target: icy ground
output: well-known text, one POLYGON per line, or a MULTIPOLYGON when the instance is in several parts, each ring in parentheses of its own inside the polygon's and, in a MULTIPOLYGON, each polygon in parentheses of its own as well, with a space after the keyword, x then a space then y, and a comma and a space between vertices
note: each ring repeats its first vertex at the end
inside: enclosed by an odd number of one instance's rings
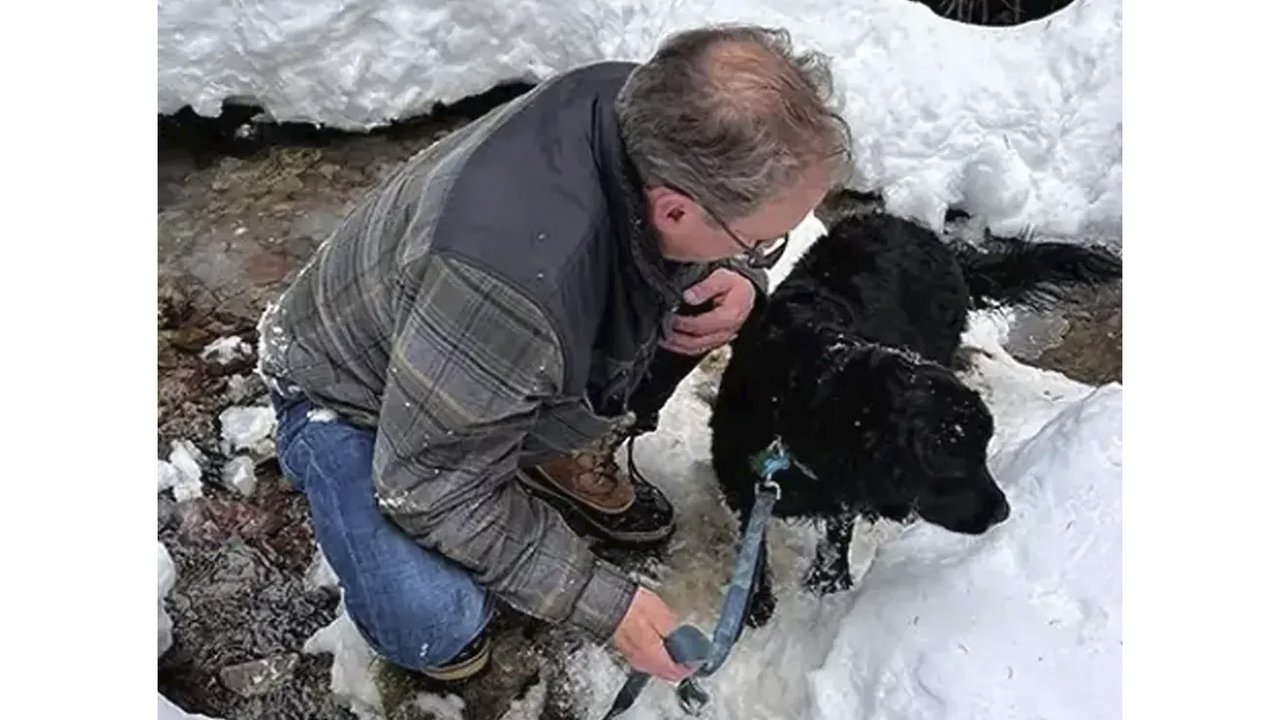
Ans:
POLYGON ((270 118, 361 130, 429 112, 436 102, 450 103, 508 80, 534 81, 583 63, 607 59, 644 60, 665 34, 705 22, 750 22, 790 28, 797 45, 830 54, 846 118, 855 132, 856 190, 881 192, 889 211, 941 229, 948 206, 985 218, 999 234, 1031 226, 1060 236, 1096 232, 1118 236, 1121 216, 1121 0, 1079 0, 1051 17, 1011 28, 978 28, 938 17, 921 4, 898 0, 791 0, 675 0, 659 3, 642 0, 447 0, 426 6, 414 0, 263 0, 231 4, 209 0, 160 0, 158 11, 159 109, 166 114, 189 104, 201 115, 216 116, 225 100, 261 105, 270 118))
MULTIPOLYGON (((1121 385, 1092 386, 1019 363, 1000 346, 1008 336, 1007 317, 997 314, 976 315, 965 341, 972 364, 965 381, 982 393, 997 422, 991 449, 992 469, 1014 508, 1008 522, 975 539, 930 526, 887 523, 860 528, 850 567, 866 572, 858 589, 821 598, 799 591, 799 576, 808 563, 817 536, 810 527, 773 524, 770 535, 771 559, 778 574, 778 609, 767 629, 747 631, 728 663, 706 685, 717 701, 706 717, 724 720, 954 718, 1016 720, 1032 717, 1099 720, 1120 717, 1121 385)), ((647 575, 678 615, 708 631, 713 627, 734 552, 735 526, 719 501, 709 461, 708 397, 718 379, 714 371, 700 368, 684 382, 663 412, 660 431, 637 441, 638 464, 671 496, 678 510, 678 529, 667 560, 647 575)), ((370 652, 343 615, 309 642, 307 651, 336 653, 333 686, 362 718, 375 717, 381 700, 368 669, 370 652)), ((582 717, 599 717, 608 708, 626 673, 605 649, 587 646, 569 658, 567 668, 582 717)), ((684 719, 670 687, 654 682, 627 716, 636 720, 684 719)), ((535 720, 540 706, 535 692, 504 716, 505 720, 535 720)), ((819 222, 809 219, 794 254, 822 230, 819 222)), ((418 701, 452 708, 457 698, 420 696, 418 701)), ((774 274, 786 273, 791 263, 783 262, 774 274)))

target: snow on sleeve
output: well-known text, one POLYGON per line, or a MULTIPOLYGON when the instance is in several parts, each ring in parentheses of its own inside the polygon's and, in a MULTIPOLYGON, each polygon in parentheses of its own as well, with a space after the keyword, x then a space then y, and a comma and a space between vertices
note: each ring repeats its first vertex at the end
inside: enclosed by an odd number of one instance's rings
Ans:
POLYGON ((783 4, 761 0, 595 0, 586 2, 458 0, 424 4, 409 0, 356 4, 335 0, 262 0, 244 5, 208 0, 159 1, 159 106, 166 114, 189 104, 201 115, 216 115, 228 97, 262 105, 274 120, 311 122, 360 131, 429 111, 435 102, 452 102, 510 80, 537 80, 584 63, 602 60, 644 60, 667 33, 706 22, 746 21, 789 28, 797 45, 832 55, 838 90, 855 137, 856 189, 883 192, 890 212, 940 228, 948 205, 985 217, 998 234, 1033 226, 1046 234, 1073 236, 1088 231, 1118 234, 1121 214, 1121 0, 1080 0, 1048 18, 1011 28, 981 28, 939 18, 922 5, 899 0, 794 0, 783 4))

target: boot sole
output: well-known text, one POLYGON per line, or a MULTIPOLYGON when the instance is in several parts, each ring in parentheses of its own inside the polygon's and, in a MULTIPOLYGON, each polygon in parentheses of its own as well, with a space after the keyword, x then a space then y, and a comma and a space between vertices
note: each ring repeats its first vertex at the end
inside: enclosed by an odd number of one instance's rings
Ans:
POLYGON ((486 640, 482 650, 473 657, 455 664, 436 668, 425 668, 419 671, 424 676, 440 682, 456 682, 472 678, 486 668, 491 656, 491 643, 486 640))
POLYGON ((588 534, 606 542, 632 546, 646 546, 663 542, 671 537, 675 530, 674 519, 664 527, 649 531, 641 531, 620 533, 603 526, 581 507, 578 501, 557 488, 538 481, 532 474, 524 470, 518 470, 517 476, 521 483, 536 495, 546 500, 570 521, 570 525, 581 524, 582 528, 574 527, 582 534, 588 534))

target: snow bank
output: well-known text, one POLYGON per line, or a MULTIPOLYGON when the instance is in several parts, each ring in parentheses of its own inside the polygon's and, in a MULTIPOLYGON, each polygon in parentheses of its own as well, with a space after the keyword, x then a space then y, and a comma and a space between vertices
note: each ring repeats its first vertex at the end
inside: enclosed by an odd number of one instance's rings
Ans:
POLYGON ((1032 224, 1049 234, 1119 233, 1121 206, 1121 0, 1081 0, 1049 18, 1011 28, 976 28, 940 18, 921 5, 900 0, 791 0, 673 0, 664 4, 633 0, 441 0, 426 6, 412 0, 261 0, 229 4, 212 0, 159 0, 159 111, 166 114, 189 104, 201 115, 217 115, 224 99, 260 104, 277 121, 305 121, 359 131, 429 111, 435 102, 452 102, 510 80, 537 80, 580 64, 605 59, 644 60, 665 34, 705 22, 742 21, 789 27, 798 44, 831 54, 847 118, 857 136, 855 188, 883 191, 890 212, 940 228, 948 205, 986 217, 996 232, 1010 232, 1032 224))
MULTIPOLYGON (((966 542, 932 526, 917 526, 882 548, 851 613, 839 623, 832 651, 810 676, 812 717, 821 719, 925 717, 936 718, 1075 718, 1091 720, 1120 717, 1121 623, 1121 390, 1108 385, 1075 400, 1059 399, 1055 416, 1042 426, 1034 422, 1023 429, 1033 436, 997 451, 993 469, 1014 507, 1011 520, 984 538, 966 542)), ((1019 423, 1019 417, 1006 415, 996 421, 1019 423)))

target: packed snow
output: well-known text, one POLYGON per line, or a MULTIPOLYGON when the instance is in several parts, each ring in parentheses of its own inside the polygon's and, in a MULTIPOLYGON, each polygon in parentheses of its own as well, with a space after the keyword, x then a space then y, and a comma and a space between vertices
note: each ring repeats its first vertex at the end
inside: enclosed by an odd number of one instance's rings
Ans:
POLYGON ((644 60, 667 33, 707 22, 737 21, 787 27, 798 45, 830 54, 845 115, 855 134, 855 189, 882 192, 889 211, 940 229, 948 206, 982 217, 999 234, 1033 227, 1051 235, 1119 234, 1121 214, 1121 0, 1079 0, 1051 17, 1011 28, 982 28, 939 18, 921 4, 898 0, 793 0, 784 4, 762 0, 594 0, 567 2, 563 0, 446 0, 425 5, 414 1, 268 0, 231 4, 209 0, 160 0, 158 11, 159 109, 166 114, 189 104, 201 115, 216 116, 225 100, 261 105, 270 119, 319 123, 338 128, 363 130, 430 111, 435 102, 449 103, 509 80, 535 81, 584 63, 602 60, 644 60))

